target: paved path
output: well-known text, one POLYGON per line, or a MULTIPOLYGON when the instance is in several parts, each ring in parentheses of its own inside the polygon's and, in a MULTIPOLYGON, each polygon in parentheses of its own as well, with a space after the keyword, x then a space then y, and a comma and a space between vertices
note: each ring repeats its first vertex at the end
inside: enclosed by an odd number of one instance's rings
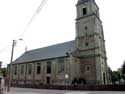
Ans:
POLYGON ((11 88, 11 91, 7 93, 8 92, 4 92, 4 94, 125 94, 125 92, 110 91, 76 91, 62 90, 52 90, 38 89, 34 89, 20 88, 11 88))

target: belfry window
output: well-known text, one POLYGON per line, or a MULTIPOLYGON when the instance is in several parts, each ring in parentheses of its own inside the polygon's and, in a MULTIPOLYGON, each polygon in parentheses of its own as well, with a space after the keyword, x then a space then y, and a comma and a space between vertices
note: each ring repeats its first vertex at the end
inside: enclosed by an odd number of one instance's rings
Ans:
POLYGON ((83 16, 87 14, 87 9, 85 8, 82 9, 83 15, 83 16))

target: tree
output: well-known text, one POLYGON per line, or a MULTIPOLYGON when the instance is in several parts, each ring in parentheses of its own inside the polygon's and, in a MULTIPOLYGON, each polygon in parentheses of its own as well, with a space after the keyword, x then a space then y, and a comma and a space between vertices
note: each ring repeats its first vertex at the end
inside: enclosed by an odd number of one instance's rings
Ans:
POLYGON ((78 82, 77 78, 74 78, 72 82, 73 86, 74 85, 78 84, 78 82))
POLYGON ((120 79, 120 75, 119 71, 113 71, 111 74, 111 78, 114 85, 118 80, 119 83, 120 79))
POLYGON ((125 60, 122 66, 122 77, 125 81, 125 60))
POLYGON ((86 84, 86 80, 83 78, 79 78, 78 80, 78 84, 81 84, 82 85, 86 84))
POLYGON ((1 72, 3 75, 3 77, 6 77, 7 68, 1 68, 1 72))

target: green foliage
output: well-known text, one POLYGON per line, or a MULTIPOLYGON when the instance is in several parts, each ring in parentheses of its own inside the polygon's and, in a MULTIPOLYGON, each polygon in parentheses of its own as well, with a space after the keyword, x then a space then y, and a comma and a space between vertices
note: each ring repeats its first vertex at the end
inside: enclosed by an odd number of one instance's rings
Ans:
POLYGON ((112 82, 115 83, 115 82, 120 80, 121 78, 120 73, 117 71, 113 71, 111 74, 112 82))
POLYGON ((4 78, 6 76, 7 68, 1 68, 1 72, 2 72, 4 78))
POLYGON ((125 81, 125 60, 122 66, 122 77, 125 81))
POLYGON ((82 85, 86 84, 86 83, 85 79, 81 78, 77 78, 79 79, 75 78, 72 80, 72 84, 75 85, 82 85))

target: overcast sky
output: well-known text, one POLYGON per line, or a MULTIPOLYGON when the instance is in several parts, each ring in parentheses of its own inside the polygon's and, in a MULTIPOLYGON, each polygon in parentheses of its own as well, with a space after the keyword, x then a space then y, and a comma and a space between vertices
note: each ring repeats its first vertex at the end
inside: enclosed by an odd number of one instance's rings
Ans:
MULTIPOLYGON (((76 9, 75 4, 76 6, 77 0, 48 0, 40 12, 33 21, 26 31, 23 36, 23 41, 17 41, 17 46, 16 44, 14 55, 14 59, 15 59, 25 52, 25 47, 27 47, 27 50, 35 49, 38 48, 63 42, 73 40, 75 37, 75 27, 76 9)), ((6 66, 6 64, 10 63, 11 50, 12 40, 18 40, 24 31, 24 30, 32 16, 42 1, 43 0, 0 0, 0 61, 4 62, 3 63, 3 66, 6 66)), ((106 43, 106 48, 108 61, 107 61, 109 66, 114 70, 115 70, 120 67, 121 67, 121 65, 125 59, 125 29, 124 23, 125 21, 125 11, 124 13, 125 5, 125 0, 96 0, 97 3, 100 9, 100 17, 103 23, 104 32, 106 43)))

